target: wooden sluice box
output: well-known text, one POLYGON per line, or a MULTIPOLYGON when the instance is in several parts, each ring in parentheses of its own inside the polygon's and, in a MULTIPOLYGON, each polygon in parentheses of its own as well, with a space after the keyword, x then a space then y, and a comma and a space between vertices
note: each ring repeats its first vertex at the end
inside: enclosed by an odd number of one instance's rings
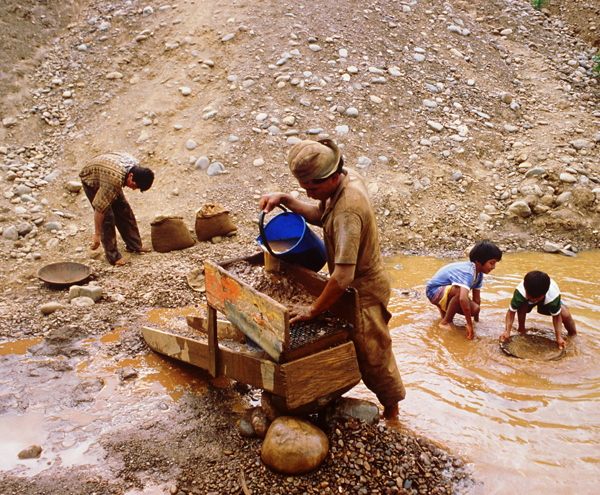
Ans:
MULTIPOLYGON (((288 308, 274 299, 252 287, 227 269, 242 261, 256 268, 265 265, 263 252, 248 257, 231 260, 218 264, 211 261, 205 261, 205 274, 207 309, 207 338, 193 338, 145 327, 142 334, 150 347, 157 352, 209 371, 212 376, 224 376, 269 392, 282 398, 289 411, 304 406, 324 405, 333 398, 337 398, 357 384, 361 379, 353 343, 348 338, 349 330, 358 320, 358 292, 349 288, 329 311, 337 317, 320 326, 317 320, 290 325, 288 308), (228 340, 219 339, 219 334, 234 326, 261 349, 251 345, 231 345, 228 340), (217 312, 223 313, 229 322, 217 321, 217 312)), ((315 298, 321 293, 326 283, 325 277, 306 269, 281 262, 277 276, 285 278, 315 298)), ((188 325, 197 329, 201 318, 188 317, 188 325)))

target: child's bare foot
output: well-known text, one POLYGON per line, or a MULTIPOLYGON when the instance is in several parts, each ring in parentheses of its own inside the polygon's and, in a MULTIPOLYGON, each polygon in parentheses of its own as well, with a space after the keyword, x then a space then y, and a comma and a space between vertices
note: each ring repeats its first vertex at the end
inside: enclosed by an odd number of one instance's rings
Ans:
POLYGON ((441 321, 440 321, 438 325, 439 327, 440 328, 451 331, 455 328, 453 324, 452 323, 448 323, 441 321))
POLYGON ((114 265, 119 266, 125 265, 131 263, 131 261, 124 258, 121 258, 115 262, 114 265))
POLYGON ((399 414, 399 410, 398 403, 395 404, 391 406, 388 406, 384 407, 383 416, 384 419, 397 419, 399 414))

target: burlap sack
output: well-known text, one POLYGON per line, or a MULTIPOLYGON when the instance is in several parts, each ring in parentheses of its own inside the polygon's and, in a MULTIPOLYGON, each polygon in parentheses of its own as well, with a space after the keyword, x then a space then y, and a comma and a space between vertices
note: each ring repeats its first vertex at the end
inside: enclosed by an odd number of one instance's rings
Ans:
POLYGON ((180 216, 158 216, 151 222, 151 236, 153 249, 158 252, 166 252, 183 249, 193 246, 195 242, 185 224, 180 216))
POLYGON ((199 241, 205 241, 217 236, 225 236, 238 229, 232 222, 229 216, 229 211, 220 205, 212 203, 207 203, 200 208, 196 213, 196 218, 195 229, 197 237, 199 241))

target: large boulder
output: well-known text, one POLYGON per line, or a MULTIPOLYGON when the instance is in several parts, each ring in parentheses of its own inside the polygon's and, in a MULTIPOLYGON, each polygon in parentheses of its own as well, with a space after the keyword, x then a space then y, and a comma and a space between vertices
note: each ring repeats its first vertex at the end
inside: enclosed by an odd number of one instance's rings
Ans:
POLYGON ((329 448, 328 439, 324 432, 309 422, 291 416, 281 416, 272 423, 267 433, 262 446, 261 457, 265 465, 278 472, 292 475, 306 473, 313 470, 320 465, 327 455, 329 448))

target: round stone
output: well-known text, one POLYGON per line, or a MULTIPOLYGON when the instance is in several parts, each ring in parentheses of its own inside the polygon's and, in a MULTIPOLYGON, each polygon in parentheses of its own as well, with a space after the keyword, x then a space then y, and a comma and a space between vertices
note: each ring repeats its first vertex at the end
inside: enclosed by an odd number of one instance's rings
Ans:
POLYGON ((203 156, 202 155, 195 163, 194 168, 197 170, 201 169, 202 170, 207 169, 210 163, 209 159, 207 157, 203 156))
POLYGON ((95 304, 93 299, 89 297, 83 296, 79 297, 77 297, 71 300, 70 304, 77 307, 89 307, 94 305, 95 304))
POLYGON ((42 447, 38 445, 31 445, 18 453, 18 458, 21 459, 33 459, 37 458, 41 455, 42 451, 42 447))
POLYGON ((273 421, 267 433, 261 449, 261 459, 269 467, 281 473, 288 474, 301 474, 309 472, 318 467, 325 458, 329 450, 329 444, 328 439, 324 432, 309 422, 291 416, 282 416, 273 421))
POLYGON ((207 171, 207 175, 212 176, 220 175, 220 174, 224 173, 225 169, 225 168, 223 164, 219 162, 214 162, 216 163, 213 163, 209 166, 207 171))
POLYGON ((41 313, 45 315, 53 313, 58 310, 66 307, 62 304, 58 302, 50 302, 41 306, 40 309, 41 313))

